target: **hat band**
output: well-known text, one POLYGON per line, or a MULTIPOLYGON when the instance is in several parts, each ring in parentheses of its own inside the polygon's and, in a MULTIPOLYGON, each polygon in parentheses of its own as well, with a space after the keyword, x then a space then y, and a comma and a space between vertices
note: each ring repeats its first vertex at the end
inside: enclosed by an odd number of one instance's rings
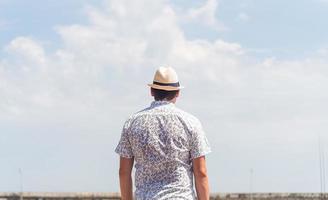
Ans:
POLYGON ((154 81, 153 80, 153 84, 159 85, 162 86, 168 86, 179 87, 180 86, 179 82, 173 83, 162 83, 154 81))

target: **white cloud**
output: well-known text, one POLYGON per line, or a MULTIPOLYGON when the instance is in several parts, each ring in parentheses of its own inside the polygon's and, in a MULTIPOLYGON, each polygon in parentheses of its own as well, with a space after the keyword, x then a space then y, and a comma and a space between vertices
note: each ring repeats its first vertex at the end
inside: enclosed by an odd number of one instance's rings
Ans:
POLYGON ((33 40, 29 38, 23 37, 17 37, 7 46, 6 50, 11 53, 23 57, 24 61, 29 60, 39 65, 43 65, 45 61, 45 56, 44 51, 42 46, 33 40))
POLYGON ((246 13, 242 13, 244 12, 240 13, 239 12, 238 19, 238 20, 242 21, 247 22, 251 19, 249 15, 246 13))
POLYGON ((197 8, 192 8, 188 10, 186 14, 183 18, 183 20, 191 22, 196 22, 201 24, 206 25, 211 28, 218 31, 224 31, 228 30, 228 26, 227 28, 222 22, 217 19, 217 12, 219 4, 219 0, 207 0, 203 5, 197 8))
POLYGON ((317 50, 317 54, 321 56, 327 56, 328 54, 328 48, 322 48, 317 50))
MULTIPOLYGON (((325 127, 327 116, 326 104, 328 79, 327 60, 325 56, 318 55, 300 60, 281 60, 274 58, 259 60, 250 56, 240 44, 224 41, 219 38, 212 42, 205 39, 190 40, 185 37, 184 31, 179 25, 182 16, 178 13, 165 1, 144 0, 140 1, 115 0, 106 1, 103 8, 87 7, 88 25, 77 24, 55 27, 61 39, 61 47, 49 53, 42 43, 32 38, 23 36, 13 39, 5 49, 8 55, 0 61, 0 111, 0 120, 44 126, 48 124, 59 124, 65 127, 69 126, 71 134, 91 132, 92 134, 108 132, 108 141, 114 147, 121 124, 128 114, 148 104, 149 97, 146 85, 151 79, 156 68, 161 65, 170 65, 176 68, 182 83, 185 87, 178 105, 199 116, 212 142, 214 153, 211 163, 212 169, 222 165, 219 172, 210 172, 224 179, 212 180, 216 184, 223 181, 227 183, 218 190, 227 192, 232 188, 239 192, 245 190, 241 182, 235 183, 239 179, 228 167, 235 166, 237 173, 241 173, 242 167, 255 165, 259 169, 266 167, 266 163, 258 160, 262 157, 279 159, 286 164, 286 171, 278 171, 259 179, 265 183, 273 182, 272 186, 258 185, 258 191, 295 189, 293 185, 277 186, 281 177, 299 165, 292 160, 301 152, 312 152, 311 139, 314 134, 326 131, 325 127), (286 154, 286 146, 290 146, 291 152, 286 154), (242 157, 239 152, 249 152, 242 157), (221 164, 227 160, 227 168, 221 164)), ((215 27, 219 25, 215 17, 218 1, 208 0, 204 6, 188 11, 191 18, 215 27)))

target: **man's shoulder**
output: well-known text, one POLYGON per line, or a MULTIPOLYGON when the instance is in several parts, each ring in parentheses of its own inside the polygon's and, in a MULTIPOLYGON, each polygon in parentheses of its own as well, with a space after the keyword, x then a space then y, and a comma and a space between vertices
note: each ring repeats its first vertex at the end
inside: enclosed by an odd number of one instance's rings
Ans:
POLYGON ((164 111, 162 110, 155 110, 150 107, 147 107, 132 114, 128 117, 125 123, 127 125, 129 125, 134 122, 132 121, 138 120, 136 121, 141 120, 150 115, 157 115, 157 114, 161 115, 165 114, 166 115, 174 115, 180 119, 181 120, 192 126, 199 124, 200 124, 200 122, 198 118, 192 114, 182 109, 175 106, 173 106, 164 111))
POLYGON ((184 118, 190 121, 194 122, 198 122, 199 120, 197 117, 190 113, 180 108, 176 108, 178 107, 175 108, 178 114, 179 114, 184 118))
POLYGON ((125 122, 125 124, 129 124, 135 120, 136 119, 146 115, 147 113, 148 115, 149 107, 148 107, 146 108, 145 108, 134 113, 129 116, 128 117, 125 122))

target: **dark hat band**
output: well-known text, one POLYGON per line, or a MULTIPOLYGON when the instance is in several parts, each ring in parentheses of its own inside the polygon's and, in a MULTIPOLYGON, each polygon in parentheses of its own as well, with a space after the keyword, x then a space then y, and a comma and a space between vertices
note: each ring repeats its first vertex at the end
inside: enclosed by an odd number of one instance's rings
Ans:
POLYGON ((168 86, 179 87, 180 86, 179 82, 173 83, 162 83, 154 81, 153 80, 153 84, 159 85, 162 86, 168 86))

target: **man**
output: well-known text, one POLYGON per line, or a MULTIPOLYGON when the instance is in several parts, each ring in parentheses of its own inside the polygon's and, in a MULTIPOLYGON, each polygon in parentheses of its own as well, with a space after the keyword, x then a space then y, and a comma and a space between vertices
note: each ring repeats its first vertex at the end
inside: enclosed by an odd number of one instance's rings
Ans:
POLYGON ((115 150, 120 156, 120 166, 119 170, 120 184, 122 200, 133 200, 131 171, 135 160, 135 183, 136 187, 135 196, 137 200, 164 200, 168 199, 187 200, 197 199, 193 187, 193 174, 194 176, 198 200, 209 200, 209 190, 207 172, 206 168, 205 155, 211 151, 206 136, 198 119, 176 107, 175 103, 180 93, 180 89, 183 88, 179 83, 177 74, 172 67, 160 67, 155 74, 153 84, 148 84, 151 88, 151 95, 155 98, 149 107, 132 115, 124 124, 120 141, 115 150))

